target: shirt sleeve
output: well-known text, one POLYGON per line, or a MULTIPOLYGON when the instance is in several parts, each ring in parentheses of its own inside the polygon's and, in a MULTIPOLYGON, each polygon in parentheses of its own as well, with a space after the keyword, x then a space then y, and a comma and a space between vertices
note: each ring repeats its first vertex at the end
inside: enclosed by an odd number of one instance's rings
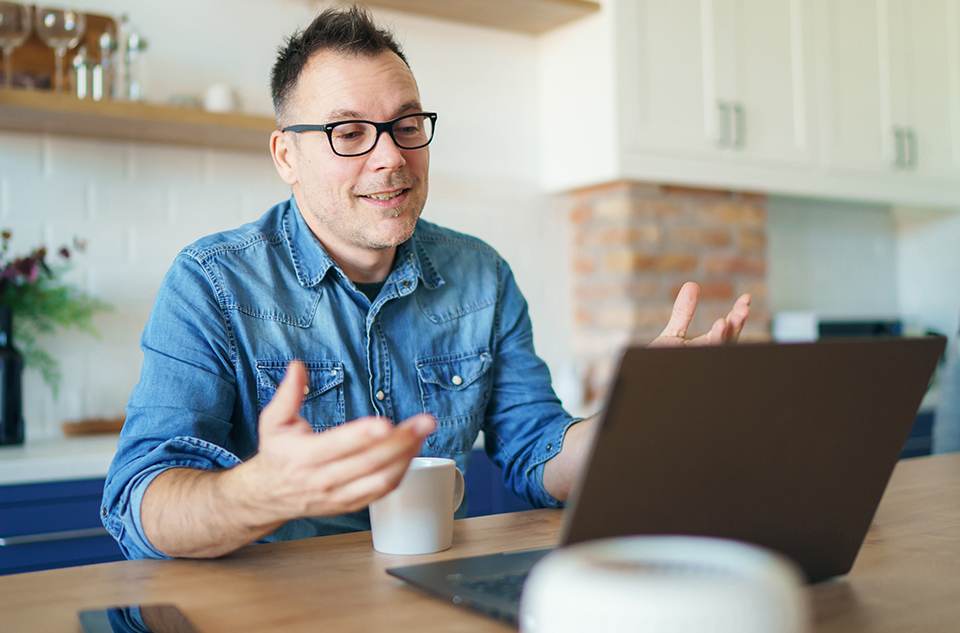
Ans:
POLYGON ((229 328, 219 304, 211 272, 190 255, 181 252, 164 279, 141 339, 141 347, 144 357, 139 381, 128 403, 126 420, 118 442, 118 450, 108 471, 101 509, 102 524, 116 538, 126 558, 166 558, 146 538, 139 518, 144 491, 157 475, 170 468, 217 470, 236 466, 241 460, 231 448, 232 417, 237 396, 236 377, 231 363, 232 351, 229 328))
POLYGON ((485 449, 493 462, 502 468, 504 485, 537 507, 559 508, 564 505, 547 492, 543 484, 544 463, 561 451, 566 429, 580 420, 569 415, 563 408, 553 389, 549 370, 543 360, 538 357, 534 349, 532 325, 529 317, 527 304, 508 265, 501 260, 500 281, 500 295, 498 299, 493 387, 484 422, 485 449))

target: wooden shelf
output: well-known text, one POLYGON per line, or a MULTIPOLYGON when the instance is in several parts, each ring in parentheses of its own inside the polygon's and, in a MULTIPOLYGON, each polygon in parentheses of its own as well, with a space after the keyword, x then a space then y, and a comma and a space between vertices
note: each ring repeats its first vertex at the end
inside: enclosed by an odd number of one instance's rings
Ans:
POLYGON ((592 0, 363 0, 368 5, 403 11, 490 27, 533 34, 539 34, 587 15, 600 9, 600 3, 592 0))
POLYGON ((274 118, 239 114, 219 114, 196 109, 128 102, 80 100, 72 96, 40 91, 0 88, 0 130, 33 133, 43 133, 115 141, 128 141, 245 150, 267 151, 271 132, 277 128, 274 118))

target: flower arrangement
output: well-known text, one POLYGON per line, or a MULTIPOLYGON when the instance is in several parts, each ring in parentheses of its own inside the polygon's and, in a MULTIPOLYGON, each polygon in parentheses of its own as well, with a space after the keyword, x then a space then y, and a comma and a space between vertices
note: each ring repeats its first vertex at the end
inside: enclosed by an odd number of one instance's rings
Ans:
MULTIPOLYGON (((0 234, 0 306, 11 309, 15 322, 15 339, 22 351, 26 366, 37 369, 56 396, 61 378, 57 362, 38 344, 40 336, 53 332, 58 326, 65 328, 73 327, 98 337, 92 321, 93 313, 110 309, 109 305, 93 298, 74 286, 63 281, 61 277, 69 268, 71 249, 64 245, 57 253, 64 263, 52 267, 47 261, 47 249, 40 246, 25 256, 13 257, 8 255, 11 230, 3 230, 0 234)), ((74 251, 84 251, 85 243, 74 238, 73 245, 74 251)))

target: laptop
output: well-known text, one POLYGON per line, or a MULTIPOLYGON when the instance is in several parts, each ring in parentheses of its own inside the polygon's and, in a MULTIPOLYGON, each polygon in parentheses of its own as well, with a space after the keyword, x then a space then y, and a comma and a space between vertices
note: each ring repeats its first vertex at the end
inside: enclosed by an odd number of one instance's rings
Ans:
MULTIPOLYGON (((622 357, 588 461, 581 472, 563 516, 560 546, 598 538, 642 534, 678 534, 723 537, 754 543, 786 554, 797 562, 811 582, 846 574, 853 564, 945 346, 944 337, 870 339, 836 339, 803 344, 746 344, 710 347, 658 349, 629 348, 622 357)), ((516 625, 522 581, 530 567, 549 552, 549 548, 391 568, 386 572, 443 599, 516 625)))

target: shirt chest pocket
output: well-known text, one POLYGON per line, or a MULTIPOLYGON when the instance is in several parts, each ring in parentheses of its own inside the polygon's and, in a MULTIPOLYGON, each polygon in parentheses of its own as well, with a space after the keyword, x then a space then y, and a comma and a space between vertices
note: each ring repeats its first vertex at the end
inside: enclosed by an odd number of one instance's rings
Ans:
MULTIPOLYGON (((302 362, 306 368, 307 384, 300 414, 315 430, 319 431, 345 423, 344 386, 344 374, 343 363, 336 361, 315 360, 302 362)), ((263 360, 257 362, 258 381, 258 405, 260 412, 272 399, 285 374, 289 360, 263 360)))
POLYGON ((485 348, 469 352, 419 359, 417 367, 423 410, 432 414, 439 422, 464 417, 482 410, 489 395, 489 369, 492 364, 492 356, 485 348))

